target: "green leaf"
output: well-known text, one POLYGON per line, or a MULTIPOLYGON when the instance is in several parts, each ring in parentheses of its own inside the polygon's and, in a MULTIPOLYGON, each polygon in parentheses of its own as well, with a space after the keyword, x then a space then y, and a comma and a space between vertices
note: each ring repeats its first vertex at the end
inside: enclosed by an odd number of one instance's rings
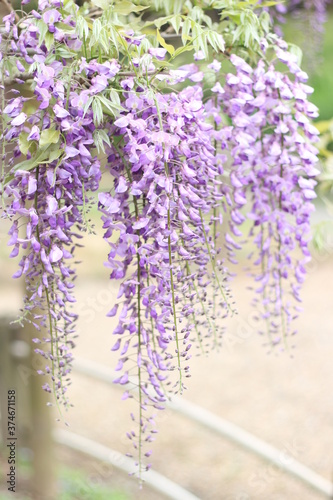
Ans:
POLYGON ((289 51, 290 53, 295 55, 297 58, 297 63, 300 67, 302 62, 303 53, 300 47, 292 43, 289 43, 288 45, 289 51))
POLYGON ((58 143, 60 135, 60 131, 53 128, 50 128, 42 131, 40 139, 39 144, 40 147, 47 146, 51 144, 55 144, 58 143))
POLYGON ((120 98, 118 92, 111 88, 110 91, 110 100, 115 104, 121 107, 120 98))
POLYGON ((54 35, 48 31, 47 32, 45 36, 44 42, 47 49, 49 51, 52 46, 54 42, 54 35))
POLYGON ((92 4, 95 5, 103 10, 105 10, 110 7, 111 3, 110 0, 92 0, 92 4))
POLYGON ((76 23, 76 29, 78 34, 81 39, 86 38, 84 39, 88 39, 89 35, 89 27, 87 22, 83 16, 79 15, 77 18, 76 23))
POLYGON ((224 39, 223 39, 222 35, 214 31, 208 31, 207 33, 207 37, 210 44, 214 49, 217 52, 222 51, 222 53, 225 49, 224 39))
POLYGON ((187 51, 192 51, 194 47, 193 46, 191 43, 190 45, 186 45, 182 47, 180 47, 175 51, 173 55, 173 59, 174 59, 178 56, 187 51))
POLYGON ((171 21, 171 18, 174 16, 169 16, 165 17, 161 17, 156 19, 151 23, 146 23, 145 27, 146 26, 149 26, 153 24, 159 29, 165 24, 171 21))
POLYGON ((99 43, 107 54, 109 53, 110 47, 108 36, 106 29, 103 26, 103 28, 99 35, 99 40, 98 38, 99 43))
POLYGON ((122 0, 121 2, 115 4, 112 10, 115 14, 116 13, 123 15, 127 15, 131 13, 137 12, 141 12, 149 7, 144 6, 136 5, 131 2, 126 0, 122 0))
POLYGON ((182 20, 182 16, 178 14, 174 16, 170 19, 170 22, 174 29, 177 34, 179 33, 180 28, 182 20))
POLYGON ((104 95, 99 95, 95 97, 95 100, 97 100, 101 103, 102 107, 102 111, 104 106, 104 112, 112 116, 116 116, 118 111, 122 111, 123 109, 121 105, 116 102, 111 101, 107 99, 104 95))
POLYGON ((266 1, 261 3, 260 2, 260 7, 264 8, 265 7, 269 7, 274 6, 282 3, 279 1, 266 1))
POLYGON ((208 27, 211 28, 212 28, 213 25, 212 20, 208 15, 203 15, 202 20, 202 22, 205 22, 208 27))
POLYGON ((172 55, 174 54, 175 50, 175 48, 171 45, 166 43, 162 36, 161 36, 159 31, 157 28, 157 39, 161 46, 166 49, 169 54, 172 55))
POLYGON ((85 105, 83 112, 83 118, 84 118, 94 99, 92 96, 90 97, 89 97, 86 104, 85 105))
POLYGON ((112 144, 114 144, 116 146, 122 141, 124 137, 123 135, 118 135, 120 136, 113 136, 112 139, 112 144))
POLYGON ((260 15, 260 23, 264 31, 267 33, 269 32, 271 23, 271 20, 269 12, 263 11, 260 15))
POLYGON ((206 58, 208 57, 208 51, 207 40, 205 32, 204 32, 199 24, 192 21, 192 29, 193 45, 196 52, 198 52, 202 50, 206 58))
MULTIPOLYGON (((259 44, 260 36, 259 34, 260 26, 259 20, 255 13, 249 9, 245 9, 239 16, 231 16, 236 23, 239 24, 233 35, 233 44, 243 44, 247 47, 251 47, 252 48, 259 44)), ((230 15, 225 12, 224 15, 230 15)))
POLYGON ((33 143, 27 140, 28 134, 29 133, 23 132, 19 135, 19 148, 22 154, 27 155, 28 152, 30 147, 32 144, 33 143))
POLYGON ((173 5, 173 11, 176 15, 177 14, 181 13, 183 6, 183 0, 174 0, 173 5))
POLYGON ((48 160, 46 163, 49 162, 51 162, 50 163, 59 158, 63 151, 64 150, 62 150, 58 148, 54 149, 50 148, 50 152, 48 160))
POLYGON ((66 34, 71 34, 72 36, 75 32, 74 28, 67 24, 62 22, 58 22, 57 21, 56 26, 62 32, 66 34))
POLYGON ((100 20, 99 19, 95 19, 93 23, 93 37, 94 41, 98 41, 100 34, 102 30, 102 25, 100 20))
POLYGON ((36 26, 38 30, 39 38, 39 45, 41 45, 44 41, 46 34, 47 32, 48 34, 48 27, 46 23, 42 20, 41 19, 36 22, 36 26))
POLYGON ((184 46, 189 37, 189 33, 191 28, 191 20, 188 18, 187 17, 183 24, 182 29, 182 42, 184 46))
POLYGON ((28 73, 31 74, 33 74, 36 69, 38 68, 38 64, 37 62, 33 62, 33 63, 29 65, 28 69, 28 73))
POLYGON ((117 51, 118 56, 119 55, 119 51, 118 36, 119 36, 115 28, 111 25, 109 25, 109 35, 117 51))
POLYGON ((74 17, 77 11, 77 7, 74 1, 72 0, 63 0, 63 7, 65 11, 69 13, 74 17))
POLYGON ((102 105, 100 101, 96 96, 94 100, 93 98, 92 104, 93 116, 95 125, 98 126, 102 123, 103 119, 103 112, 102 105))
POLYGON ((203 14, 203 12, 201 8, 197 6, 194 6, 190 13, 192 21, 201 21, 203 14))
MULTIPOLYGON (((22 170, 27 171, 31 170, 40 164, 41 161, 46 160, 44 159, 48 157, 48 152, 44 150, 40 149, 35 156, 28 160, 26 160, 15 165, 14 170, 15 173, 18 170, 22 170)), ((6 177, 6 179, 5 183, 9 182, 14 176, 11 173, 10 175, 6 177)))
POLYGON ((56 46, 56 55, 59 57, 66 59, 73 59, 77 54, 77 52, 68 50, 66 47, 62 46, 58 46, 57 48, 56 46))
POLYGON ((111 148, 111 144, 110 139, 105 130, 95 130, 93 134, 94 141, 97 149, 98 154, 102 152, 105 153, 105 148, 104 143, 106 143, 111 148))
MULTIPOLYGON (((59 158, 63 151, 57 147, 55 150, 54 146, 49 146, 47 147, 39 148, 34 156, 30 159, 16 164, 13 170, 15 172, 19 170, 29 171, 35 168, 41 164, 46 164, 50 163, 56 159, 59 158)), ((6 178, 5 183, 6 185, 14 176, 13 174, 9 174, 6 178)))

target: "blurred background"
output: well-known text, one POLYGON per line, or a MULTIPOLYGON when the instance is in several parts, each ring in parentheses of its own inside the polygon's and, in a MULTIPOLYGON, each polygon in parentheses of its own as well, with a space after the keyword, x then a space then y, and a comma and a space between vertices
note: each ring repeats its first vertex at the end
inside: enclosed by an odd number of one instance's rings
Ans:
MULTIPOLYGON (((333 148, 332 132, 333 102, 333 12, 330 12, 324 37, 322 54, 312 72, 310 83, 315 89, 312 99, 320 111, 318 126, 322 134, 320 145, 323 164, 323 180, 313 220, 314 240, 312 247, 313 259, 308 268, 308 276, 302 293, 304 310, 297 322, 298 334, 289 353, 268 353, 265 339, 258 335, 252 323, 251 294, 247 289, 251 282, 243 270, 248 248, 244 252, 232 288, 239 314, 227 324, 223 348, 207 357, 194 357, 191 377, 184 398, 241 427, 281 450, 281 463, 299 461, 328 480, 333 479, 333 292, 333 222, 330 203, 332 175, 330 165, 333 148)), ((45 405, 45 396, 39 387, 43 380, 34 373, 40 361, 31 351, 29 340, 33 333, 9 323, 16 316, 22 304, 23 284, 11 278, 17 267, 17 261, 9 259, 7 243, 8 223, 0 220, 0 360, 3 413, 5 387, 17 387, 18 466, 16 499, 103 500, 157 500, 164 497, 145 484, 141 490, 137 481, 114 467, 52 442, 51 429, 66 429, 96 441, 125 454, 130 448, 125 434, 130 428, 130 404, 121 401, 120 389, 76 372, 72 375, 73 382, 69 396, 74 408, 61 417, 45 405)), ((154 469, 205 500, 279 500, 286 499, 319 500, 322 496, 305 484, 282 471, 282 467, 268 463, 195 422, 170 410, 166 410, 157 416, 158 437, 153 447, 152 463, 154 469)), ((116 365, 116 356, 111 351, 113 322, 105 316, 117 294, 116 285, 110 285, 107 271, 103 266, 109 249, 104 240, 97 210, 91 213, 98 234, 85 236, 84 248, 78 249, 77 257, 81 262, 76 286, 77 310, 80 314, 76 356, 110 368, 116 365)), ((307 57, 308 49, 301 26, 296 19, 290 19, 285 30, 287 40, 303 46, 305 67, 314 64, 307 57)), ((0 449, 0 500, 9 500, 13 494, 7 492, 7 452, 2 441, 0 449)), ((2 436, 6 435, 6 422, 2 419, 2 436)))

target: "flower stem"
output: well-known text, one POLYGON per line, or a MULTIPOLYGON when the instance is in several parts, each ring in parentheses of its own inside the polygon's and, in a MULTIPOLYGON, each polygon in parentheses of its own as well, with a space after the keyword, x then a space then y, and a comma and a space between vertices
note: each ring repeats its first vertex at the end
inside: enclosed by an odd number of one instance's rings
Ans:
MULTIPOLYGON (((282 332, 284 345, 287 351, 288 349, 288 345, 286 337, 287 337, 287 332, 285 322, 284 310, 283 299, 283 295, 282 278, 281 267, 280 267, 278 274, 279 274, 279 297, 281 305, 280 313, 281 317, 281 322, 282 332)), ((281 234, 278 230, 278 250, 280 265, 281 266, 281 252, 282 243, 281 234)), ((282 210, 282 193, 280 190, 279 201, 279 207, 280 213, 282 210)), ((283 177, 283 165, 281 162, 280 170, 280 174, 281 180, 283 177)), ((283 152, 284 142, 284 138, 282 134, 281 139, 281 149, 283 152)), ((279 90, 279 95, 281 99, 281 97, 279 90)))
MULTIPOLYGON (((51 312, 51 305, 50 301, 49 292, 46 286, 44 285, 45 294, 46 300, 49 329, 50 336, 51 352, 52 359, 51 360, 52 382, 53 390, 56 403, 58 410, 61 416, 61 412, 56 395, 55 376, 55 372, 54 349, 54 343, 53 324, 51 312)), ((38 187, 37 188, 34 199, 34 205, 37 215, 38 213, 38 187)), ((36 230, 36 238, 41 246, 39 227, 37 223, 36 230)), ((37 187, 38 185, 39 175, 39 165, 36 168, 36 175, 37 187)), ((42 267, 44 273, 45 269, 43 262, 40 263, 42 267)))
MULTIPOLYGON (((178 367, 179 373, 179 384, 180 392, 182 392, 182 375, 180 357, 179 343, 178 332, 177 321, 175 301, 174 284, 173 274, 172 269, 172 257, 171 238, 169 233, 168 238, 168 247, 169 259, 170 277, 170 281, 172 297, 172 303, 173 315, 175 331, 175 336, 177 352, 178 367)), ((170 218, 170 207, 168 210, 168 229, 170 234, 171 221, 170 218)))
POLYGON ((213 270, 219 289, 228 309, 229 309, 231 313, 235 313, 229 304, 222 286, 219 279, 218 280, 218 275, 216 271, 216 267, 214 258, 213 258, 209 244, 204 226, 204 221, 201 209, 199 209, 202 225, 205 241, 208 252, 211 262, 213 270))
MULTIPOLYGON (((175 332, 175 337, 177 353, 177 358, 179 374, 179 384, 180 392, 182 392, 182 373, 181 366, 179 345, 178 328, 177 321, 175 300, 174 281, 172 267, 172 255, 171 234, 170 236, 171 228, 170 200, 170 195, 168 195, 169 199, 168 210, 167 214, 168 232, 168 248, 169 260, 170 278, 170 282, 172 297, 172 304, 173 316, 175 332)), ((156 98, 154 99, 157 112, 158 119, 161 131, 163 131, 163 125, 162 118, 158 103, 156 98)), ((164 161, 165 173, 168 178, 169 176, 169 169, 166 161, 164 161)), ((163 142, 163 151, 165 146, 163 142)))
MULTIPOLYGON (((137 288, 137 295, 138 329, 138 357, 141 353, 141 276, 140 259, 139 252, 137 252, 137 279, 138 283, 137 288)), ((141 368, 138 364, 138 374, 139 396, 139 440, 138 444, 139 450, 139 478, 141 478, 142 464, 142 406, 141 373, 141 368)), ((139 241, 138 243, 138 250, 139 248, 139 241)))
MULTIPOLYGON (((137 304, 138 326, 138 352, 137 350, 138 357, 141 353, 141 277, 140 256, 139 252, 140 244, 140 240, 138 240, 137 249, 137 283, 138 281, 137 290, 137 304)), ((141 368, 138 364, 138 382, 139 404, 139 439, 138 443, 139 451, 139 456, 138 460, 139 466, 139 479, 141 479, 142 467, 142 392, 141 388, 142 380, 141 368)), ((117 145, 113 144, 114 147, 122 160, 128 177, 130 182, 132 182, 132 175, 130 167, 127 163, 125 159, 117 145)), ((133 194, 133 201, 135 210, 136 220, 139 216, 139 212, 137 200, 133 194)), ((136 233, 139 238, 140 234, 139 229, 136 233)))

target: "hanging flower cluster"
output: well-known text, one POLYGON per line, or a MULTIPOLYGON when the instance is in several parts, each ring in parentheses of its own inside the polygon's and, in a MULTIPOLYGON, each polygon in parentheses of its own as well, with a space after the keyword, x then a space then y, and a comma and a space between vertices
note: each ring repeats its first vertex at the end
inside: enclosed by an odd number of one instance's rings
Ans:
POLYGON ((286 22, 286 16, 289 15, 293 22, 297 22, 299 29, 302 33, 304 48, 303 46, 304 54, 306 59, 307 65, 311 71, 315 70, 318 66, 318 57, 320 61, 320 53, 323 41, 324 26, 327 20, 327 11, 329 0, 289 0, 288 2, 279 4, 269 9, 270 17, 276 32, 281 36, 283 31, 281 28, 286 22))
POLYGON ((311 26, 318 31, 323 32, 323 25, 327 19, 326 12, 329 0, 303 0, 305 1, 297 0, 290 0, 289 10, 290 12, 294 12, 298 11, 298 13, 303 9, 307 12, 311 26))
POLYGON ((230 207, 230 230, 226 237, 226 245, 231 261, 235 261, 235 255, 241 246, 235 237, 242 235, 238 227, 243 223, 246 217, 252 221, 252 227, 249 236, 258 250, 249 256, 258 270, 253 275, 257 285, 256 292, 260 295, 254 301, 262 311, 261 315, 267 326, 267 331, 274 345, 292 333, 291 321, 297 313, 299 306, 293 307, 291 298, 300 301, 299 292, 305 276, 305 265, 311 257, 308 248, 310 228, 310 214, 314 208, 311 200, 316 197, 314 190, 316 182, 313 178, 320 172, 315 168, 317 150, 312 144, 316 139, 318 132, 309 120, 317 116, 317 108, 307 100, 307 95, 313 90, 305 84, 307 76, 297 65, 296 57, 287 51, 287 43, 276 39, 276 61, 267 64, 262 58, 254 70, 244 59, 234 54, 229 58, 236 72, 226 74, 225 87, 215 88, 221 109, 232 121, 233 126, 222 129, 223 139, 228 141, 232 159, 230 167, 230 207), (288 73, 276 69, 277 63, 286 65, 288 73))
POLYGON ((323 32, 323 26, 327 19, 327 12, 328 0, 290 0, 285 4, 276 5, 273 9, 269 10, 272 20, 282 24, 286 22, 285 16, 289 13, 293 15, 301 16, 305 22, 306 19, 311 28, 311 32, 312 36, 316 32, 323 32))
MULTIPOLYGON (((71 265, 77 238, 81 238, 80 232, 87 229, 86 208, 89 202, 89 193, 98 190, 101 173, 99 160, 91 147, 95 145, 93 134, 95 128, 92 109, 84 110, 84 105, 90 96, 94 96, 106 87, 108 79, 112 79, 119 70, 119 66, 116 62, 103 65, 103 83, 92 76, 89 90, 81 92, 79 79, 66 89, 62 76, 64 66, 59 60, 47 64, 47 47, 39 47, 33 22, 18 37, 13 15, 6 17, 6 32, 13 30, 12 48, 15 52, 18 70, 25 70, 18 58, 19 53, 29 64, 39 63, 32 75, 34 83, 34 98, 25 98, 20 95, 9 100, 3 110, 7 122, 3 137, 8 149, 13 149, 13 155, 9 155, 8 166, 14 165, 5 185, 3 194, 6 198, 5 214, 13 220, 8 244, 14 247, 10 256, 17 257, 21 250, 22 256, 14 278, 25 276, 26 292, 23 316, 28 318, 38 330, 42 327, 47 329, 49 336, 33 339, 39 346, 34 350, 46 359, 45 371, 40 374, 51 374, 51 387, 47 381, 43 386, 47 392, 55 392, 57 399, 67 404, 65 393, 72 360, 71 350, 74 346, 74 324, 78 316, 71 311, 71 305, 74 301, 73 290, 76 275, 71 265), (28 158, 17 164, 17 159, 23 154, 28 158), (32 49, 37 53, 31 58, 28 51, 32 49), (34 110, 28 113, 30 101, 34 110)), ((48 22, 51 30, 55 19, 60 20, 59 13, 48 10, 42 17, 48 22)), ((73 36, 66 44, 73 41, 78 44, 73 36)))
MULTIPOLYGON (((128 30, 114 17, 118 2, 98 19, 87 21, 72 4, 63 6, 58 0, 41 0, 38 7, 16 25, 14 12, 4 18, 4 36, 1 42, 2 159, 1 188, 3 215, 11 219, 10 239, 11 257, 21 256, 16 277, 24 276, 27 288, 23 316, 42 332, 35 340, 37 352, 45 358, 45 390, 67 405, 66 392, 71 366, 77 316, 73 312, 75 271, 72 266, 77 241, 89 227, 88 212, 93 199, 97 198, 109 251, 106 264, 112 279, 120 282, 117 304, 110 304, 109 316, 117 319, 112 350, 119 354, 117 383, 125 387, 123 398, 137 398, 139 414, 131 416, 139 429, 128 434, 138 457, 139 472, 150 453, 143 446, 154 439, 153 410, 162 409, 168 396, 184 391, 193 352, 204 352, 221 344, 223 319, 234 310, 229 288, 225 257, 234 263, 242 234, 240 227, 247 218, 253 223, 249 236, 255 249, 251 258, 257 270, 253 272, 257 294, 255 301, 265 322, 273 346, 292 333, 291 321, 296 315, 292 299, 298 300, 308 258, 309 218, 315 193, 316 131, 309 121, 316 116, 316 108, 307 101, 306 76, 278 36, 266 34, 257 47, 255 65, 237 55, 237 46, 227 52, 234 72, 226 74, 219 58, 200 68, 208 56, 208 40, 215 53, 225 49, 221 34, 191 22, 191 30, 184 15, 169 23, 178 32, 181 25, 185 45, 176 51, 156 32, 162 47, 145 35, 128 30), (175 56, 193 48, 196 62, 176 68, 171 64, 175 56), (222 253, 219 235, 225 211, 231 218, 225 237, 226 257, 222 253), (30 80, 30 94, 15 89, 9 99, 4 91, 8 80, 20 86, 30 80), (99 190, 102 171, 109 180, 109 189, 99 190), (286 72, 279 71, 276 64, 285 65, 286 72)), ((245 30, 243 34, 246 47, 250 39, 245 30)))
MULTIPOLYGON (((144 87, 136 86, 132 77, 123 81, 125 110, 110 128, 109 134, 118 142, 109 151, 107 168, 114 179, 114 189, 109 193, 99 193, 99 201, 110 249, 107 265, 111 270, 111 278, 124 278, 118 297, 122 299, 118 325, 114 331, 117 339, 112 349, 120 352, 119 368, 123 373, 116 382, 126 385, 130 374, 137 374, 140 406, 140 440, 147 427, 145 415, 147 404, 152 403, 155 408, 160 408, 168 392, 182 392, 185 377, 189 376, 189 366, 182 366, 190 359, 192 342, 196 341, 203 351, 209 338, 218 344, 220 335, 214 321, 212 310, 215 298, 208 299, 208 285, 216 280, 218 289, 214 291, 221 308, 230 309, 228 293, 220 281, 220 263, 216 261, 215 241, 210 218, 214 208, 221 204, 221 191, 216 189, 220 172, 211 138, 213 127, 206 123, 201 86, 186 87, 182 92, 163 95, 147 91, 144 87), (174 380, 169 380, 170 373, 175 372, 174 380)), ((109 312, 110 317, 117 313, 118 305, 109 312)))

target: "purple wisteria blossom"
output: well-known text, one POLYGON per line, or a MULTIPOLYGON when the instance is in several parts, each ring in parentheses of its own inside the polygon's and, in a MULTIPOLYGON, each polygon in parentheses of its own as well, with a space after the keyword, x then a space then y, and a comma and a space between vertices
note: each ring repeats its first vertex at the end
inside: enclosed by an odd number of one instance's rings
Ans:
MULTIPOLYGON (((221 334, 214 321, 213 304, 226 314, 230 306, 227 286, 221 283, 216 288, 217 299, 210 297, 209 285, 218 280, 221 263, 218 259, 210 218, 213 207, 220 207, 222 196, 218 180, 219 170, 212 140, 213 127, 206 123, 201 86, 192 86, 176 94, 150 96, 142 86, 126 93, 124 106, 128 108, 110 129, 110 136, 118 138, 118 145, 111 148, 108 158, 108 170, 115 179, 114 189, 109 193, 101 193, 99 199, 106 239, 110 245, 107 267, 111 269, 111 279, 123 279, 118 296, 121 302, 119 321, 114 333, 116 340, 112 350, 120 352, 118 368, 121 372, 117 382, 126 386, 129 374, 137 372, 140 398, 139 443, 133 439, 134 445, 140 449, 147 433, 151 427, 146 407, 163 408, 168 393, 182 392, 185 378, 189 376, 189 361, 193 343, 204 352, 212 341, 219 345, 221 334)), ((113 307, 109 315, 114 316, 117 310, 113 307)), ((127 390, 126 397, 134 397, 127 390)))
MULTIPOLYGON (((27 58, 27 47, 36 49, 35 59, 41 56, 39 66, 32 76, 34 83, 34 94, 39 105, 37 111, 29 116, 22 110, 27 98, 17 97, 9 100, 3 110, 3 115, 9 124, 4 130, 4 140, 13 146, 13 153, 8 160, 8 165, 12 170, 8 181, 4 180, 5 186, 3 195, 7 198, 3 214, 13 220, 8 244, 13 247, 11 257, 21 256, 19 268, 14 277, 25 277, 27 291, 23 313, 23 318, 33 323, 37 330, 43 329, 43 334, 36 336, 37 352, 45 358, 45 369, 42 373, 50 379, 50 383, 43 384, 46 391, 53 392, 59 401, 68 404, 66 392, 69 381, 68 375, 71 369, 72 350, 74 346, 76 314, 72 311, 74 282, 76 274, 72 264, 77 239, 87 226, 85 210, 89 202, 89 194, 98 188, 101 175, 99 161, 96 155, 94 137, 95 126, 91 108, 84 116, 82 107, 76 108, 78 94, 78 82, 72 82, 72 91, 65 93, 64 86, 58 78, 65 66, 58 60, 45 65, 42 48, 38 49, 34 33, 28 26, 26 31, 22 31, 16 42, 23 57, 27 58), (26 169, 27 162, 32 161, 32 154, 36 150, 41 161, 26 169), (16 164, 23 152, 28 160, 16 164), (26 138, 26 151, 22 143, 22 138, 26 138)), ((45 22, 56 23, 60 18, 59 11, 45 10, 45 22)), ((106 72, 110 71, 111 63, 106 66, 106 72)), ((91 77, 91 88, 95 85, 91 77)), ((95 94, 102 89, 95 89, 95 94)))
POLYGON ((292 18, 293 22, 297 26, 296 31, 303 32, 304 42, 303 50, 308 69, 314 71, 318 66, 318 61, 320 61, 320 52, 323 41, 324 26, 327 20, 327 11, 330 0, 288 0, 287 2, 275 5, 265 9, 269 12, 276 33, 281 36, 283 31, 282 26, 285 24, 288 13, 292 18))
MULTIPOLYGON (((254 70, 239 56, 232 54, 230 60, 236 71, 226 75, 225 94, 217 94, 217 104, 231 119, 233 126, 221 128, 217 135, 224 144, 227 140, 232 159, 230 171, 230 190, 226 192, 226 200, 230 207, 230 230, 226 237, 226 246, 231 262, 235 261, 235 255, 240 246, 237 237, 242 235, 239 228, 246 218, 251 219, 252 227, 249 236, 258 249, 249 256, 258 269, 253 275, 258 296, 255 301, 265 322, 267 331, 273 344, 278 343, 294 332, 291 321, 297 316, 301 285, 305 276, 305 266, 310 258, 308 244, 310 237, 310 213, 314 210, 312 199, 316 196, 314 190, 316 183, 313 179, 319 172, 315 166, 317 160, 317 149, 310 143, 315 142, 318 132, 309 120, 317 116, 317 108, 307 100, 307 95, 313 91, 306 83, 307 75, 298 67, 295 56, 288 52, 286 43, 278 39, 274 42, 277 61, 286 65, 292 78, 276 69, 274 62, 270 64, 260 60, 254 70)), ((214 116, 215 105, 213 101, 207 104, 207 110, 214 116)))
MULTIPOLYGON (((275 35, 267 35, 253 54, 255 65, 234 53, 235 47, 225 53, 226 63, 220 63, 220 52, 207 64, 200 42, 193 61, 180 67, 172 66, 172 54, 166 64, 167 49, 151 46, 150 36, 104 27, 109 38, 97 40, 95 20, 88 24, 83 17, 76 27, 75 9, 66 9, 60 0, 39 0, 38 9, 25 17, 18 31, 14 12, 4 17, 5 51, 0 57, 1 75, 19 85, 28 79, 31 92, 23 95, 15 88, 5 93, 2 85, 1 139, 3 144, 1 179, 2 215, 11 221, 8 246, 12 247, 11 258, 20 258, 15 278, 25 277, 26 289, 22 318, 36 326, 36 352, 45 358, 43 389, 66 405, 77 317, 73 310, 76 271, 73 267, 74 253, 84 232, 89 229, 88 211, 94 201, 98 205, 109 250, 105 265, 119 290, 116 303, 111 303, 108 315, 116 323, 110 348, 118 357, 116 382, 124 388, 123 399, 138 399, 138 413, 130 415, 138 430, 127 433, 139 463, 139 475, 152 451, 143 449, 155 439, 154 411, 163 409, 167 398, 186 389, 192 355, 221 347, 224 317, 234 312, 226 261, 235 262, 243 243, 242 223, 250 223, 251 261, 256 292, 254 302, 273 346, 294 333, 292 321, 297 315, 306 265, 309 259, 310 215, 315 197, 317 149, 313 146, 318 132, 311 122, 318 110, 308 101, 307 77, 284 42, 275 35), (103 170, 105 182, 99 186, 103 170)), ((282 14, 284 8, 278 4, 277 11, 282 14)), ((317 11, 324 1, 318 0, 317 11)))
POLYGON ((53 33, 55 32, 55 28, 54 24, 60 21, 62 17, 59 11, 55 9, 46 10, 42 17, 44 22, 48 25, 48 27, 49 31, 53 33))

